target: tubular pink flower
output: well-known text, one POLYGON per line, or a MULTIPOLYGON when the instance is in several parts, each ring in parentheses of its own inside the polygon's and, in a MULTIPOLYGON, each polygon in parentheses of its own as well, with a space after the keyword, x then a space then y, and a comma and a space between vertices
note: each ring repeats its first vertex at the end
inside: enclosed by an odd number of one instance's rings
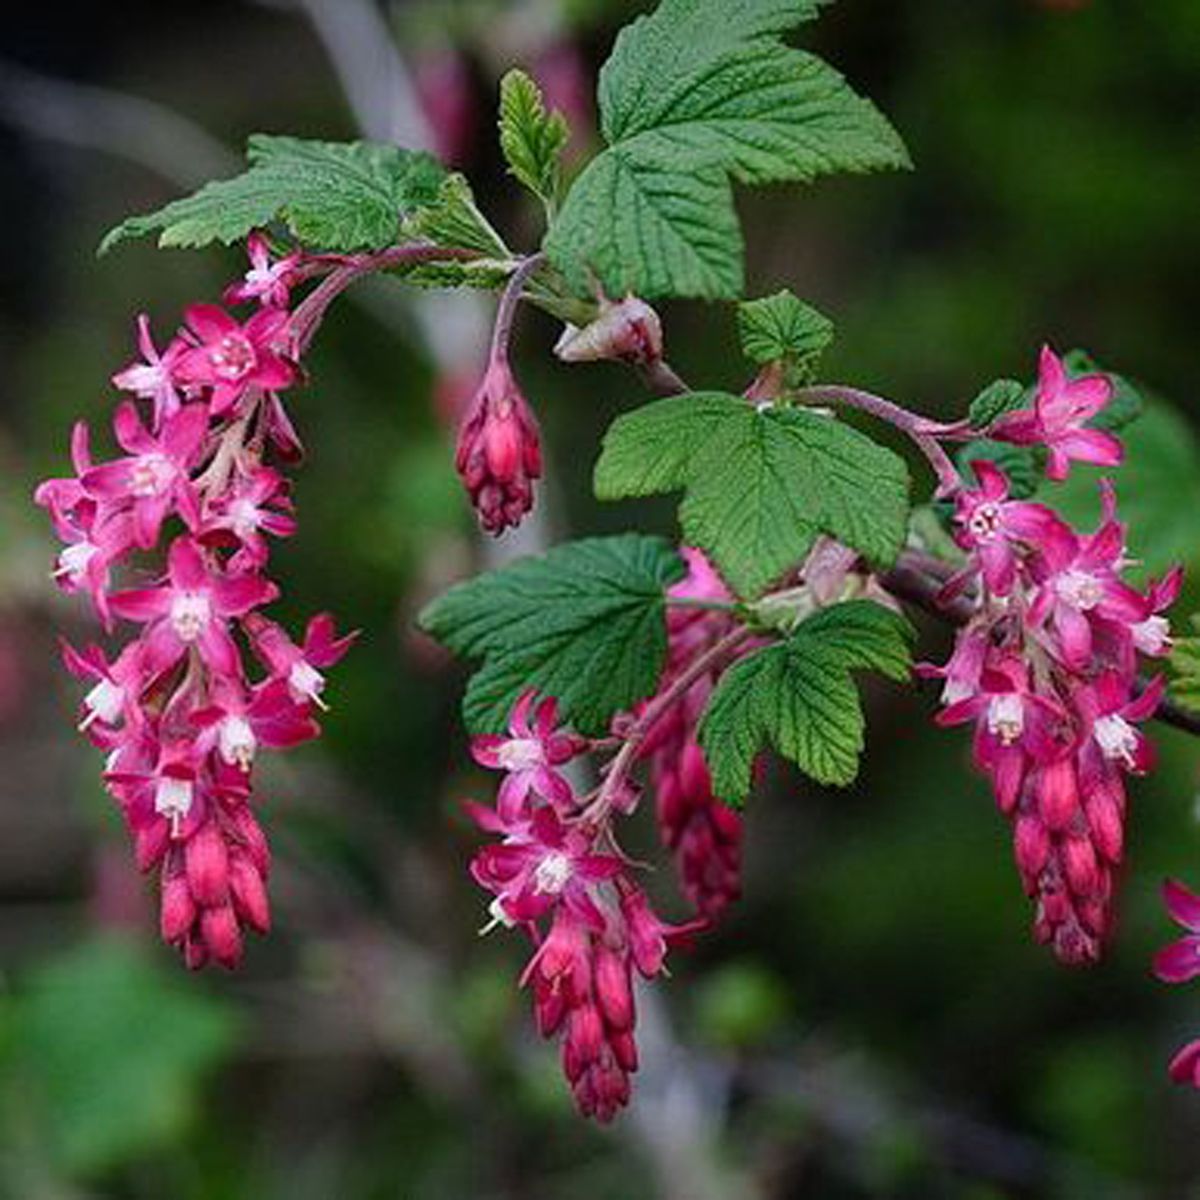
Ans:
POLYGON ((293 277, 302 260, 301 254, 293 253, 272 262, 269 243, 261 233, 255 231, 247 237, 247 250, 250 267, 241 280, 226 288, 222 298, 227 305, 257 300, 263 307, 285 309, 288 304, 293 277))
POLYGON ((1095 374, 1069 379, 1062 362, 1047 345, 1042 347, 1038 382, 1033 409, 1009 413, 999 419, 989 431, 993 438, 1022 445, 1044 445, 1048 452, 1046 476, 1059 482, 1069 476, 1071 461, 1078 461, 1103 466, 1118 466, 1124 457, 1120 440, 1108 432, 1088 428, 1087 423, 1109 403, 1114 393, 1112 381, 1105 375, 1095 374))
POLYGON ((178 412, 181 405, 180 391, 183 381, 179 373, 179 362, 189 345, 181 338, 175 337, 160 355, 152 339, 148 316, 142 313, 138 318, 138 345, 143 361, 130 364, 112 376, 113 385, 138 397, 152 401, 152 430, 159 431, 166 420, 178 412))

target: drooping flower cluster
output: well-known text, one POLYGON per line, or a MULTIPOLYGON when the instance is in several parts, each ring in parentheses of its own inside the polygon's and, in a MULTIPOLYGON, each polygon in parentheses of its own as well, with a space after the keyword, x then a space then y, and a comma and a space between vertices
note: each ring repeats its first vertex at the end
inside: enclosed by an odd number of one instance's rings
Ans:
POLYGON ((639 1064, 635 1039, 634 973, 648 980, 662 972, 666 951, 700 925, 671 926, 658 919, 613 837, 612 817, 637 799, 631 790, 617 789, 617 804, 607 804, 603 788, 597 796, 578 796, 564 769, 591 744, 557 728, 557 701, 526 692, 514 706, 507 735, 477 737, 471 753, 481 765, 505 772, 494 809, 471 803, 468 808, 480 829, 501 839, 480 849, 470 867, 476 882, 495 895, 490 908, 494 923, 522 928, 536 947, 521 980, 532 989, 537 1026, 544 1038, 560 1037, 563 1069, 581 1113, 607 1123, 630 1099, 630 1077, 639 1064))
MULTIPOLYGON (((1086 963, 1098 957, 1111 920, 1115 872, 1122 859, 1126 810, 1125 775, 1145 773, 1153 762, 1152 747, 1137 726, 1155 712, 1162 683, 1139 683, 1138 656, 1162 657, 1171 647, 1165 612, 1178 593, 1182 573, 1174 570, 1143 593, 1127 583, 1126 528, 1117 518, 1115 494, 1107 480, 1102 485, 1102 520, 1094 533, 1080 535, 1044 504, 1010 498, 1007 476, 992 462, 973 463, 978 485, 957 495, 955 523, 968 564, 945 589, 948 596, 974 591, 973 614, 959 632, 953 655, 944 667, 924 669, 944 680, 940 724, 975 723, 974 761, 991 779, 998 806, 1013 824, 1016 860, 1024 887, 1036 906, 1034 934, 1067 963, 1086 963)), ((1003 417, 998 434, 1023 444, 1043 443, 1049 450, 1048 474, 1064 478, 1072 460, 1113 464, 1121 459, 1117 439, 1085 426, 1113 394, 1107 377, 1096 375, 1068 380, 1056 355, 1045 350, 1034 410, 1003 417)))
MULTIPOLYGON (((717 670, 698 678, 657 721, 642 746, 642 754, 648 757, 660 836, 665 846, 673 852, 683 894, 701 915, 715 920, 740 894, 740 871, 743 833, 741 815, 714 796, 709 770, 697 738, 697 726, 716 681, 717 670)), ((662 694, 692 661, 737 626, 730 614, 698 607, 670 606, 667 613, 668 655, 658 694, 662 694)), ((668 591, 669 598, 701 602, 731 600, 730 593, 701 551, 685 547, 682 551, 688 574, 668 591)))
POLYGON ((106 753, 105 783, 127 822, 141 870, 159 872, 161 932, 194 969, 212 961, 232 968, 242 957, 244 927, 264 933, 269 925, 267 842, 250 804, 252 766, 259 747, 286 748, 319 734, 312 708, 322 707, 323 671, 341 657, 352 639, 336 637, 329 616, 314 617, 301 645, 259 611, 277 598, 280 590, 267 576, 268 536, 288 537, 296 530, 286 477, 265 461, 272 450, 281 459, 296 458, 301 448, 278 394, 299 380, 299 347, 288 303, 303 262, 297 254, 274 260, 264 237, 249 238, 250 270, 224 294, 226 303, 254 303, 257 309, 244 322, 214 304, 194 304, 185 312, 185 325, 160 352, 144 315, 137 322, 141 358, 114 375, 113 384, 130 396, 114 412, 113 431, 122 454, 108 461, 93 461, 87 424, 79 422, 72 435, 73 476, 45 481, 35 492, 64 544, 54 575, 63 591, 87 593, 107 632, 120 620, 139 628, 111 660, 99 646, 63 647, 67 669, 90 686, 82 702, 80 729, 106 753), (165 545, 165 561, 146 580, 139 556, 165 545), (255 678, 248 669, 248 649, 261 668, 255 678))

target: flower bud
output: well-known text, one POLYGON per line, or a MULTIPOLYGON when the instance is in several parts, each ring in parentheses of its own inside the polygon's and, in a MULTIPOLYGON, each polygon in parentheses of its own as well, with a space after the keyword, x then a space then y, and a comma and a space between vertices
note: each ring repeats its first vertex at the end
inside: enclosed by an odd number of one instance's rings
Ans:
POLYGON ((654 309, 640 299, 632 295, 617 303, 603 302, 598 316, 583 328, 567 325, 555 348, 555 353, 564 362, 616 360, 637 364, 647 364, 661 360, 663 351, 663 337, 660 319, 654 309))

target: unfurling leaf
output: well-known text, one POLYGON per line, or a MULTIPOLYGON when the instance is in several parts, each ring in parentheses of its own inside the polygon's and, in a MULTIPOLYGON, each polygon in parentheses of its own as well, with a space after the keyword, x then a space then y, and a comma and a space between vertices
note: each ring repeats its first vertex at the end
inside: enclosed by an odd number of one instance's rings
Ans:
POLYGON ((784 362, 797 378, 809 378, 822 352, 834 341, 834 324, 816 309, 800 300, 786 289, 768 297, 738 304, 738 328, 742 351, 749 360, 760 365, 776 362, 784 362))
POLYGON ((510 171, 518 180, 550 206, 556 202, 560 181, 561 155, 569 139, 569 129, 565 118, 556 111, 547 112, 540 88, 532 78, 518 68, 508 72, 501 81, 499 126, 501 148, 510 171))
POLYGON ((800 624, 793 634, 735 663, 722 676, 701 722, 699 738, 712 774, 714 792, 728 803, 741 805, 750 790, 753 762, 766 743, 819 783, 844 785, 854 781, 864 741, 864 717, 851 671, 869 669, 901 682, 909 675, 912 628, 902 616, 871 601, 852 601, 824 609, 800 624))
POLYGON ((467 690, 464 705, 466 723, 473 733, 500 732, 517 697, 530 686, 558 699, 561 716, 584 734, 603 734, 612 716, 650 695, 657 686, 666 653, 665 589, 682 577, 683 565, 672 547, 662 539, 632 534, 567 543, 540 557, 528 558, 459 584, 429 605, 418 618, 421 627, 457 654, 482 661, 467 690))

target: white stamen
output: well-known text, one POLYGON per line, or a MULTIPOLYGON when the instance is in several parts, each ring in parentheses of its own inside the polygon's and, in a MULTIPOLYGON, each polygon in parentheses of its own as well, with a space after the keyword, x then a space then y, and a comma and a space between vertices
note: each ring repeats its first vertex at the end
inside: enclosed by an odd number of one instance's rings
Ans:
POLYGON ((478 932, 480 937, 489 933, 498 926, 502 926, 510 928, 515 927, 516 923, 503 908, 500 897, 495 897, 487 909, 491 918, 478 932))
POLYGON ((54 573, 55 578, 66 577, 74 586, 80 583, 92 558, 99 552, 98 547, 88 542, 81 542, 66 547, 59 553, 58 566, 54 573))
POLYGON ((1133 769, 1138 746, 1138 737, 1134 729, 1124 718, 1117 714, 1108 714, 1097 719, 1094 726, 1093 735, 1106 758, 1113 760, 1121 760, 1128 768, 1133 769))
POLYGON ((162 454, 148 454, 140 457, 131 468, 130 491, 137 497, 151 497, 159 494, 167 488, 175 477, 176 469, 173 463, 162 454))
POLYGON ((211 618, 211 604, 207 592, 180 592, 173 598, 170 613, 170 620, 175 631, 181 641, 192 642, 196 640, 211 618))
POLYGON ((497 757, 500 767, 507 771, 529 770, 544 764, 544 757, 540 743, 533 739, 512 739, 503 743, 497 751, 497 757))
POLYGON ((1101 585, 1094 575, 1087 572, 1072 569, 1063 573, 1055 582, 1055 590, 1060 599, 1077 610, 1086 611, 1095 607, 1103 597, 1101 585))
POLYGON ((1012 745, 1021 737, 1024 727, 1024 708, 1022 698, 1013 692, 995 696, 990 702, 987 714, 987 729, 1005 745, 1012 745))
POLYGON ((320 698, 326 682, 322 675, 306 661, 302 659, 294 664, 289 672, 288 683, 295 694, 316 704, 324 710, 328 707, 320 698))
POLYGON ((173 830, 177 829, 179 822, 188 815, 192 804, 193 794, 193 785, 190 781, 167 776, 160 776, 156 785, 154 803, 155 811, 171 820, 173 830))
POLYGON ((235 382, 245 376, 255 366, 256 358, 253 347, 245 337, 236 333, 230 333, 221 338, 220 342, 209 353, 209 359, 216 374, 223 380, 235 382))
POLYGON ((982 503, 974 509, 966 522, 967 530, 977 542, 988 542, 994 539, 1001 529, 1001 509, 996 503, 982 503))
POLYGON ((228 512, 232 529, 239 538, 245 539, 256 531, 260 523, 261 515, 260 510, 253 502, 245 498, 239 498, 230 504, 228 512))
POLYGON ((571 859, 563 853, 555 851, 543 858, 534 871, 533 882, 535 892, 546 894, 559 894, 565 887, 573 872, 571 859))
POLYGON ((1130 628, 1135 647, 1141 653, 1152 656, 1161 656, 1171 648, 1172 642, 1168 618, 1160 615, 1154 615, 1130 628))
POLYGON ((244 771, 249 771, 254 759, 257 745, 257 740, 250 725, 243 717, 236 715, 229 715, 222 720, 218 733, 218 747, 222 758, 229 764, 238 766, 244 771))
POLYGON ((84 732, 94 721, 99 720, 106 724, 113 724, 121 714, 124 698, 124 689, 106 679, 102 679, 84 697, 83 703, 89 712, 78 728, 84 732))

